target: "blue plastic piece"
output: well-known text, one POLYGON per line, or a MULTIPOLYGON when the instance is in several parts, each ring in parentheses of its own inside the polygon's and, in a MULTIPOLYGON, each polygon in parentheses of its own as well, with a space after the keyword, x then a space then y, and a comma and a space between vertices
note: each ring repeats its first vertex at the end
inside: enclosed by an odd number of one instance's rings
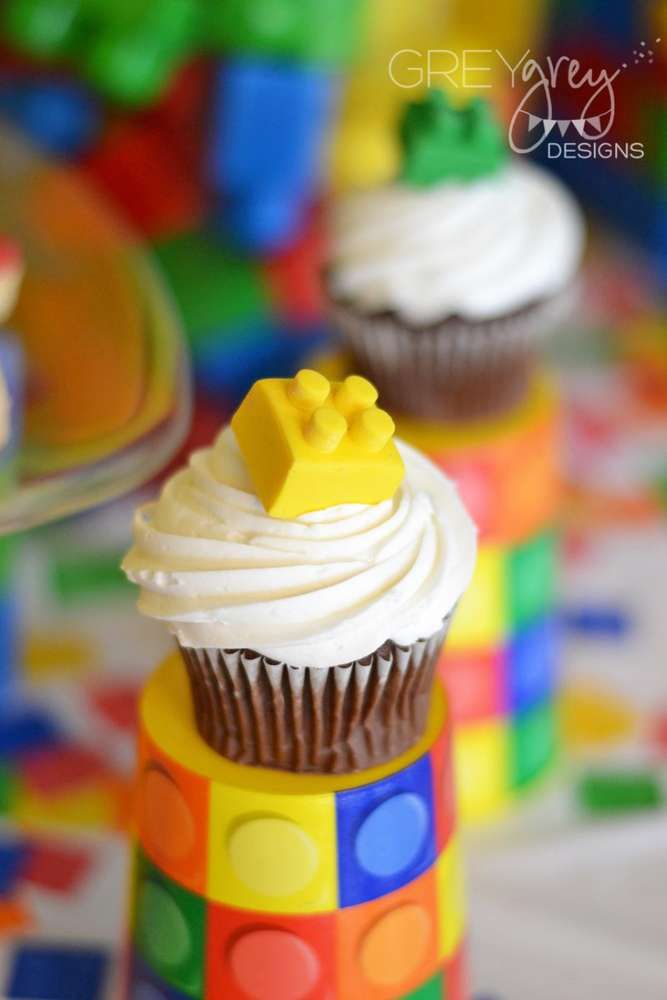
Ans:
POLYGON ((257 193, 253 191, 248 194, 240 194, 223 199, 217 213, 216 229, 223 239, 233 241, 242 248, 252 250, 260 249, 266 253, 278 250, 287 243, 292 236, 302 230, 310 207, 310 200, 304 200, 302 190, 296 189, 292 191, 278 191, 270 190, 257 193))
POLYGON ((26 844, 17 840, 0 842, 0 897, 9 895, 13 892, 22 872, 29 850, 26 844))
POLYGON ((103 1000, 109 962, 109 956, 104 950, 96 948, 61 948, 32 943, 19 946, 15 952, 6 995, 9 1000, 77 1000, 103 1000))
POLYGON ((295 235, 302 220, 302 207, 309 203, 318 187, 322 171, 322 152, 328 125, 336 105, 338 79, 334 74, 313 67, 240 59, 230 61, 217 72, 214 87, 209 162, 211 182, 223 199, 222 224, 242 246, 258 250, 275 248, 295 235))
POLYGON ((341 887, 339 905, 345 907, 365 902, 397 889, 415 879, 434 863, 436 855, 432 773, 429 756, 424 756, 404 770, 377 783, 337 793, 336 806, 339 882, 341 887))
POLYGON ((507 661, 508 701, 512 714, 528 709, 546 700, 555 690, 559 658, 558 651, 558 628, 553 619, 547 617, 523 629, 514 636, 509 645, 507 653, 507 661))
POLYGON ((213 335, 195 346, 194 369, 196 380, 200 388, 213 397, 220 395, 229 403, 240 402, 255 380, 266 377, 289 377, 311 356, 325 347, 329 341, 329 331, 322 327, 316 327, 311 330, 299 331, 299 335, 289 336, 283 328, 266 323, 260 323, 239 331, 239 337, 231 340, 226 336, 217 343, 213 335))
MULTIPOLYGON (((606 43, 610 41, 617 46, 621 46, 629 58, 633 49, 644 39, 649 46, 653 39, 648 35, 649 27, 646 15, 646 5, 640 0, 577 0, 576 5, 571 2, 557 2, 552 4, 551 21, 551 34, 557 36, 563 33, 580 37, 584 35, 606 43)), ((560 54, 567 54, 567 47, 560 47, 556 43, 551 50, 560 54)))
POLYGON ((133 953, 131 963, 128 996, 127 1000, 192 1000, 192 998, 165 983, 137 954, 133 953))
MULTIPOLYGON (((4 697, 13 689, 16 678, 16 668, 18 661, 18 654, 20 630, 16 599, 11 595, 1 595, 0 600, 0 696, 4 697)), ((0 711, 0 724, 2 724, 2 715, 0 711)))
POLYGON ((575 608, 563 610, 561 617, 564 627, 571 631, 591 636, 599 636, 614 639, 620 639, 627 635, 632 628, 632 621, 629 615, 621 608, 598 606, 581 606, 575 608))
POLYGON ((657 276, 663 283, 667 283, 667 192, 661 192, 634 168, 629 168, 623 163, 616 165, 613 160, 547 157, 548 144, 553 142, 562 145, 564 140, 557 138, 554 131, 540 149, 538 157, 548 169, 558 174, 591 211, 633 240, 654 256, 657 276))
POLYGON ((23 425, 23 408, 25 373, 25 364, 23 350, 20 343, 14 335, 5 330, 0 332, 0 367, 6 384, 10 399, 10 436, 7 444, 0 454, 0 462, 12 456, 16 451, 21 440, 23 425))
POLYGON ((36 707, 11 705, 0 710, 0 756, 13 758, 28 752, 54 746, 62 741, 62 735, 51 715, 36 707))
POLYGON ((75 158, 93 145, 102 127, 102 111, 99 103, 86 89, 75 83, 64 81, 36 81, 11 79, 0 81, 0 112, 27 135, 40 149, 53 155, 67 159, 75 158))

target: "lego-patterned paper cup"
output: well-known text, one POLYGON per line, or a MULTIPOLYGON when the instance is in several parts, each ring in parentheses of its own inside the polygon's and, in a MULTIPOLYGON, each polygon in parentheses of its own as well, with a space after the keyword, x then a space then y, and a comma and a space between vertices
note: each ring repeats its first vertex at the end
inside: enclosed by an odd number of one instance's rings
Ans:
POLYGON ((331 299, 330 316, 350 348, 354 369, 374 381, 386 409, 396 413, 434 420, 463 420, 499 414, 513 407, 526 395, 534 369, 537 351, 548 335, 566 323, 573 311, 577 296, 576 286, 510 315, 491 320, 476 322, 454 317, 421 328, 409 327, 393 312, 366 316, 349 304, 331 299))
POLYGON ((189 675, 197 727, 204 740, 223 757, 241 763, 301 772, 324 773, 348 773, 380 764, 400 755, 420 739, 426 723, 436 666, 452 614, 448 615, 438 633, 406 647, 387 641, 372 654, 355 662, 324 668, 296 667, 264 657, 250 650, 206 649, 179 647, 189 675))

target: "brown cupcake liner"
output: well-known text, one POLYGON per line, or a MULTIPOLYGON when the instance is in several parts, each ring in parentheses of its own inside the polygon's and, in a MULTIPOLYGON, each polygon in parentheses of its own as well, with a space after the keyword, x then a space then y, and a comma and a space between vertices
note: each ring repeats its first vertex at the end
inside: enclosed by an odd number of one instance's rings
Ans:
POLYGON ((563 325, 572 314, 577 297, 577 287, 573 286, 559 295, 503 318, 477 323, 452 316, 440 324, 411 329, 393 314, 363 315, 347 304, 332 300, 329 307, 332 321, 347 342, 353 355, 355 370, 371 379, 379 391, 383 406, 398 413, 436 420, 462 420, 499 414, 517 404, 528 389, 538 348, 548 335, 563 325))
POLYGON ((196 723, 201 736, 217 753, 238 763, 311 773, 348 773, 383 763, 401 755, 418 741, 425 731, 438 658, 451 618, 450 613, 437 633, 406 648, 388 641, 367 657, 348 664, 326 668, 296 667, 266 658, 251 650, 179 647, 190 679, 196 723))

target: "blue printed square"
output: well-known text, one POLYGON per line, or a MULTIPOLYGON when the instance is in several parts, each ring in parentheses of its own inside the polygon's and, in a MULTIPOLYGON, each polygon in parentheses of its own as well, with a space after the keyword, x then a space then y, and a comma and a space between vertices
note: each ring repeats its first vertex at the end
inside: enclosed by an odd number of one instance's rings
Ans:
POLYGON ((102 1000, 106 988, 109 960, 107 952, 98 948, 68 947, 57 947, 30 943, 19 947, 14 954, 6 995, 11 1000, 84 1000, 102 1000))
POLYGON ((336 807, 339 889, 339 906, 347 907, 368 901, 395 890, 415 879, 432 865, 436 858, 432 770, 429 756, 425 755, 403 770, 380 781, 336 794, 336 807))
POLYGON ((510 643, 508 655, 508 695, 512 714, 528 709, 550 697, 555 688, 558 662, 558 629, 553 618, 545 618, 516 634, 510 643))

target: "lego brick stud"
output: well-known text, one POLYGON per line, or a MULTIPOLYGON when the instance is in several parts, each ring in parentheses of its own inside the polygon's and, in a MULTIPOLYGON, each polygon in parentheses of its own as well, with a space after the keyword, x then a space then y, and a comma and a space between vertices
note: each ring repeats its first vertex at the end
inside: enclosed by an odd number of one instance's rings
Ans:
POLYGON ((287 387, 287 393, 291 402, 300 409, 307 411, 311 411, 320 406, 325 402, 330 393, 330 384, 327 378, 317 372, 307 369, 302 369, 289 383, 287 387))
POLYGON ((338 387, 334 395, 334 402, 337 410, 347 418, 360 411, 366 410, 374 406, 378 397, 378 392, 370 382, 361 376, 350 375, 338 387))
POLYGON ((348 429, 346 420, 338 411, 331 407, 322 407, 314 411, 304 430, 304 435, 306 442, 319 452, 330 454, 335 451, 345 435, 348 429))
POLYGON ((355 416, 350 426, 350 436, 354 443, 371 453, 378 453, 388 444, 392 437, 395 429, 394 423, 388 412, 375 408, 363 411, 355 416))

